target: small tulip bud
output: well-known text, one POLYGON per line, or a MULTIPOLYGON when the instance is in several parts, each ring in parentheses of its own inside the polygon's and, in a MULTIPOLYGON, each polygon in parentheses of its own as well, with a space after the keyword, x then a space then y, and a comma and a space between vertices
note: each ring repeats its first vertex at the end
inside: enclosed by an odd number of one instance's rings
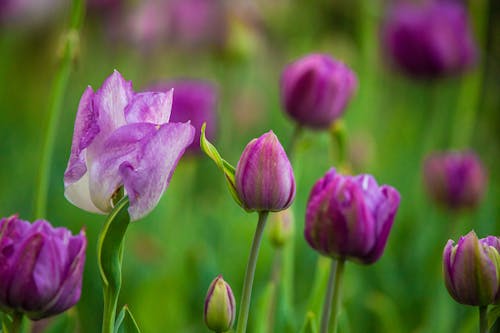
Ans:
POLYGON ((284 69, 281 80, 281 95, 282 103, 288 115, 301 125, 316 129, 328 129, 332 123, 342 115, 357 86, 357 80, 355 74, 349 67, 325 54, 310 54, 290 64, 284 69))
POLYGON ((444 153, 435 153, 427 157, 424 163, 424 184, 428 193, 435 202, 449 209, 455 210, 465 208, 473 208, 477 206, 481 199, 484 193, 486 185, 486 178, 484 169, 478 157, 473 152, 446 152, 444 153))
POLYGON ((251 211, 279 211, 288 208, 294 200, 296 190, 294 176, 292 167, 284 150, 275 134, 271 131, 258 138, 251 141, 244 150, 237 165, 235 173, 235 184, 238 195, 245 209, 251 211))
POLYGON ((460 238, 456 246, 452 240, 448 241, 444 249, 443 256, 443 269, 445 284, 451 296, 458 302, 462 304, 477 306, 483 306, 499 302, 500 296, 500 278, 499 274, 500 268, 500 238, 493 236, 489 236, 479 240, 473 230, 466 235, 460 238))
POLYGON ((235 321, 235 301, 233 293, 229 285, 223 279, 220 274, 218 277, 213 280, 209 287, 205 301, 204 312, 204 319, 207 326, 210 330, 218 333, 230 330, 235 321))
POLYGON ((371 264, 378 260, 383 253, 400 201, 400 194, 393 188, 386 185, 379 186, 373 177, 369 175, 345 176, 336 173, 335 169, 331 169, 326 175, 315 184, 311 192, 306 209, 305 238, 312 248, 324 255, 344 260, 349 259, 365 264, 371 264))
POLYGON ((287 209, 282 211, 274 213, 271 217, 268 228, 269 232, 269 239, 272 245, 276 248, 280 248, 284 246, 289 239, 293 236, 294 228, 294 219, 293 212, 289 209, 287 209))

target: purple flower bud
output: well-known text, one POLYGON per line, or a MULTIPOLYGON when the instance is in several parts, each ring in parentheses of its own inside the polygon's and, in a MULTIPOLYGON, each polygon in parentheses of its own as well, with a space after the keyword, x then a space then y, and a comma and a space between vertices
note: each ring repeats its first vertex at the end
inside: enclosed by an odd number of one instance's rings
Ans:
POLYGON ((490 236, 479 240, 473 230, 466 235, 460 238, 456 246, 452 240, 448 241, 444 249, 443 256, 443 269, 445 284, 451 296, 458 302, 462 304, 477 306, 483 306, 499 302, 500 280, 499 274, 500 268, 500 240, 498 237, 490 236))
POLYGON ((20 311, 35 320, 61 313, 77 303, 81 294, 82 278, 87 240, 82 230, 78 236, 73 236, 70 231, 64 228, 54 228, 46 220, 37 220, 33 224, 19 219, 15 216, 0 219, 0 282, 0 308, 12 311, 20 311))
POLYGON ((357 86, 357 80, 354 72, 344 64, 324 54, 310 54, 290 64, 284 69, 281 80, 281 97, 282 103, 288 115, 301 125, 316 129, 326 129, 337 119, 342 115, 357 86))
POLYGON ((188 123, 169 123, 172 100, 172 90, 167 93, 151 92, 134 93, 131 83, 125 80, 116 70, 95 93, 89 86, 82 96, 76 117, 71 153, 64 177, 66 199, 75 205, 87 211, 106 214, 113 209, 113 195, 123 186, 130 200, 129 212, 132 220, 136 220, 146 215, 155 207, 168 184, 175 168, 184 151, 192 142, 194 135, 194 128, 188 123))
POLYGON ((349 259, 365 264, 371 264, 378 260, 383 253, 400 201, 400 195, 395 189, 387 185, 379 186, 371 175, 346 176, 338 174, 332 167, 314 186, 310 194, 306 210, 305 237, 310 246, 322 254, 327 256, 344 260, 349 259))
POLYGON ((231 329, 235 320, 235 301, 233 293, 230 286, 224 280, 220 274, 219 276, 212 281, 209 288, 205 299, 204 312, 204 321, 209 329, 215 332, 225 332, 231 329))
POLYGON ((251 141, 244 150, 236 167, 235 176, 236 190, 245 210, 268 211, 279 211, 288 208, 294 200, 296 190, 294 176, 292 167, 284 150, 275 134, 271 131, 264 134, 260 137, 251 141))
POLYGON ((397 67, 408 74, 416 77, 433 78, 441 76, 461 73, 476 62, 477 52, 468 22, 467 14, 463 5, 457 2, 443 1, 430 1, 423 5, 404 3, 399 3, 390 8, 383 32, 383 41, 388 54, 397 67))
POLYGON ((149 90, 167 92, 171 89, 174 89, 174 94, 170 122, 185 122, 190 121, 191 125, 195 128, 195 135, 192 144, 188 147, 188 151, 192 153, 200 153, 200 137, 202 124, 206 122, 206 137, 211 141, 215 139, 217 126, 217 116, 216 112, 217 102, 217 92, 215 86, 211 83, 207 81, 195 80, 179 80, 152 85, 149 90))
POLYGON ((441 205, 449 209, 473 208, 477 206, 485 192, 486 182, 485 172, 479 159, 474 153, 470 152, 452 152, 434 153, 430 155, 425 159, 423 168, 424 174, 424 184, 431 198, 441 205))

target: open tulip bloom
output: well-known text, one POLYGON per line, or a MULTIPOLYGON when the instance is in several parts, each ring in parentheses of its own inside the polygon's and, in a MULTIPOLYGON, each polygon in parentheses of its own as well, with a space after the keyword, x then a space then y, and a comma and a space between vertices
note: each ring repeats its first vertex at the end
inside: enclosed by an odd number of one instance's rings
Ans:
POLYGON ((131 82, 125 81, 119 72, 115 71, 96 92, 89 86, 81 98, 76 117, 70 158, 64 175, 65 195, 68 200, 79 208, 92 212, 106 214, 113 209, 113 196, 123 186, 130 200, 129 213, 133 221, 146 215, 155 207, 168 184, 175 168, 184 151, 193 142, 194 128, 188 123, 169 123, 172 101, 172 89, 167 93, 153 92, 134 93, 131 82))

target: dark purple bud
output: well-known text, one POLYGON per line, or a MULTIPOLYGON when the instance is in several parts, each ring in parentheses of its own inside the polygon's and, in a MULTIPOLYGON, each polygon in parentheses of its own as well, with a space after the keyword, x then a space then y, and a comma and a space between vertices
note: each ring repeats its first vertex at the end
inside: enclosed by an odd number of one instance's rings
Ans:
POLYGON ((371 175, 345 176, 339 174, 332 168, 312 188, 306 209, 305 238, 312 248, 324 255, 343 260, 348 259, 365 264, 371 264, 378 260, 383 253, 400 201, 400 194, 393 188, 386 185, 379 186, 371 175))
POLYGON ((190 121, 190 123, 195 129, 195 136, 193 142, 188 148, 187 152, 196 153, 200 153, 200 142, 201 126, 206 122, 206 135, 207 139, 213 142, 215 138, 217 129, 217 92, 216 88, 211 82, 198 80, 177 80, 168 82, 155 84, 148 90, 166 92, 174 90, 170 122, 185 122, 190 121))
POLYGON ((279 211, 285 209, 290 206, 294 199, 296 190, 294 176, 292 167, 284 150, 275 134, 271 131, 258 138, 251 141, 246 147, 241 156, 236 168, 235 175, 236 190, 245 210, 267 211, 279 211))
POLYGON ((214 279, 210 285, 205 299, 204 312, 204 319, 206 324, 209 329, 215 332, 225 332, 231 329, 235 320, 235 299, 233 293, 229 284, 225 282, 220 274, 218 277, 214 279))
POLYGON ((451 296, 458 302, 462 304, 477 306, 483 306, 499 302, 500 280, 499 274, 500 268, 500 240, 498 237, 490 236, 479 240, 473 230, 466 235, 460 238, 456 246, 452 240, 448 241, 444 249, 443 256, 443 269, 445 284, 451 296))
POLYGON ((77 303, 81 294, 82 278, 87 240, 83 230, 79 235, 73 236, 70 231, 64 228, 54 228, 46 220, 37 220, 33 224, 19 219, 15 215, 0 220, 0 282, 0 304, 2 309, 21 312, 25 314, 31 319, 35 320, 61 313, 77 303))
POLYGON ((477 206, 483 196, 486 186, 486 179, 485 172, 480 160, 474 153, 470 152, 450 152, 434 153, 430 155, 425 159, 423 168, 424 174, 424 185, 431 198, 437 203, 449 209, 455 210, 466 208, 473 208, 477 206))
POLYGON ((281 80, 281 100, 287 114, 301 125, 316 129, 326 129, 337 119, 341 116, 357 87, 357 80, 353 71, 344 64, 325 54, 310 54, 286 66, 283 72, 281 80))
POLYGON ((463 5, 458 2, 446 1, 430 1, 422 5, 407 3, 398 3, 389 9, 383 33, 384 48, 396 67, 410 75, 419 78, 433 78, 461 73, 472 66, 476 62, 477 50, 468 21, 467 13, 463 5))

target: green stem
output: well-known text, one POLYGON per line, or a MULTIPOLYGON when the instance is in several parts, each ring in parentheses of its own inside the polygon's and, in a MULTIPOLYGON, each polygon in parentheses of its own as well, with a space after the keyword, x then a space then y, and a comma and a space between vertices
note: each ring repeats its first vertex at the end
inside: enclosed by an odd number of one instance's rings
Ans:
POLYGON ((342 168, 348 169, 347 158, 347 133, 343 121, 339 120, 332 124, 329 132, 332 140, 333 146, 336 146, 337 152, 337 165, 342 168))
POLYGON ((62 54, 59 67, 56 73, 52 88, 49 102, 48 123, 45 131, 45 135, 39 169, 37 190, 35 198, 35 218, 40 218, 46 216, 46 210, 48 189, 50 172, 50 163, 52 160, 56 131, 62 108, 62 104, 72 67, 76 57, 79 41, 79 31, 82 25, 85 11, 84 0, 73 0, 71 12, 71 21, 68 29, 65 34, 62 49, 62 54))
POLYGON ((488 322, 487 309, 487 305, 483 306, 479 306, 479 333, 488 333, 488 322))
POLYGON ((102 281, 104 302, 102 329, 102 333, 114 333, 117 304, 122 281, 121 271, 123 258, 123 242, 126 230, 130 221, 127 210, 129 202, 128 197, 123 197, 117 203, 108 217, 99 236, 98 247, 98 262, 102 281))
POLYGON ((323 309, 322 316, 321 320, 320 333, 328 333, 328 327, 330 318, 332 301, 333 300, 335 280, 335 275, 337 271, 337 267, 338 263, 336 260, 331 259, 331 268, 328 281, 327 287, 327 291, 325 297, 323 309))
POLYGON ((274 258, 272 271, 271 278, 271 283, 275 286, 271 293, 270 300, 270 304, 269 311, 268 315, 267 332, 272 333, 275 331, 274 329, 276 313, 278 291, 279 291, 281 275, 282 265, 282 253, 281 249, 276 249, 274 258))
POLYGON ((240 307, 236 332, 239 333, 245 333, 247 325, 250 305, 252 288, 256 265, 261 241, 263 233, 269 212, 267 211, 259 212, 259 217, 257 226, 252 244, 250 255, 248 260, 242 294, 242 298, 240 303, 240 307))
POLYGON ((9 333, 20 333, 21 331, 23 318, 23 314, 21 312, 17 312, 17 311, 12 314, 12 321, 9 333))
POLYGON ((340 299, 340 287, 342 282, 345 263, 345 261, 339 259, 337 265, 335 275, 335 279, 333 296, 332 307, 330 322, 330 327, 334 330, 331 332, 336 332, 337 328, 340 299))
POLYGON ((298 139, 299 139, 302 134, 303 130, 303 127, 298 124, 297 124, 294 129, 286 150, 288 158, 291 160, 295 152, 296 147, 298 139))

